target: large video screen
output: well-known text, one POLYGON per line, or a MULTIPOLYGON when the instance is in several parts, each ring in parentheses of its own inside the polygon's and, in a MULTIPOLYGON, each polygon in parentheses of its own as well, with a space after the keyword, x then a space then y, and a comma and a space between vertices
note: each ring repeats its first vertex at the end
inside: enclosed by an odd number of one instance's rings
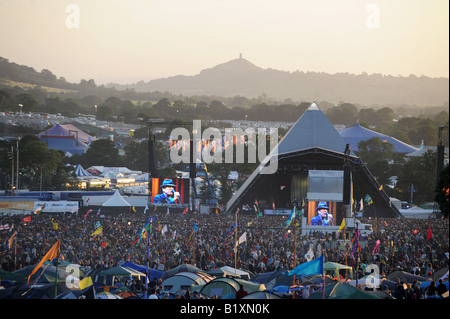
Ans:
POLYGON ((342 202, 322 201, 308 201, 308 224, 314 226, 336 226, 341 221, 337 221, 337 212, 342 209, 342 202))
POLYGON ((152 178, 152 204, 171 205, 180 205, 189 203, 189 179, 175 178, 177 179, 167 178, 152 178))

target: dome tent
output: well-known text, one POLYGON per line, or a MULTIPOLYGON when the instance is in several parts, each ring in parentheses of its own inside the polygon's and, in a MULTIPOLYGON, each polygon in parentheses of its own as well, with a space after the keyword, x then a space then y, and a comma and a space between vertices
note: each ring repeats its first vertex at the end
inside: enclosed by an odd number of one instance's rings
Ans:
POLYGON ((352 151, 358 152, 358 143, 361 141, 365 141, 377 136, 379 138, 384 142, 387 142, 393 144, 394 150, 398 153, 406 154, 418 151, 418 149, 399 140, 390 136, 376 132, 367 128, 363 127, 357 122, 354 126, 346 128, 342 130, 338 131, 341 137, 349 144, 352 151))

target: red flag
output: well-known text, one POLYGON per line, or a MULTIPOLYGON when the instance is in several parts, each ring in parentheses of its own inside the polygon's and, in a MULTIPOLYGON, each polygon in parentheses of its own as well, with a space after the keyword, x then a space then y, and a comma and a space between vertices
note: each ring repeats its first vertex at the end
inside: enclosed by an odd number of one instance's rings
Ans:
POLYGON ((190 208, 186 207, 183 212, 183 214, 186 214, 188 211, 189 209, 190 208))
POLYGON ((31 216, 27 216, 21 219, 21 221, 25 223, 26 222, 31 222, 31 216))
POLYGON ((275 210, 275 203, 274 200, 272 205, 274 212, 275 210))
POLYGON ((427 241, 434 235, 432 234, 430 225, 429 223, 428 232, 428 236, 426 240, 427 241))
POLYGON ((413 235, 417 235, 419 232, 420 231, 416 228, 413 232, 413 235))

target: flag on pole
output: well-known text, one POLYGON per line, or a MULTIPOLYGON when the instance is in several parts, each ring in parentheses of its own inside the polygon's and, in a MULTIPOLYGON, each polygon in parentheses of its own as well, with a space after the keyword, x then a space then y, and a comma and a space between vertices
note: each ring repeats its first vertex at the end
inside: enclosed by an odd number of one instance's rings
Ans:
POLYGON ((183 214, 186 214, 188 212, 189 208, 187 207, 183 210, 183 214))
POLYGON ((102 234, 103 230, 103 226, 101 226, 97 228, 91 235, 91 236, 95 236, 96 235, 102 234))
POLYGON ((144 211, 144 216, 149 209, 148 204, 149 203, 147 203, 145 208, 144 211))
POLYGON ((245 231, 240 237, 236 243, 236 247, 237 246, 246 241, 247 240, 246 233, 245 231))
POLYGON ((84 290, 84 289, 93 285, 92 278, 89 276, 86 277, 79 281, 79 288, 80 290, 84 290))
POLYGON ((60 240, 58 239, 56 243, 53 246, 46 254, 36 266, 33 270, 28 277, 27 285, 28 284, 29 284, 30 279, 33 274, 38 270, 39 270, 46 260, 47 261, 52 260, 58 257, 59 250, 60 246, 60 240))
POLYGON ((232 232, 232 231, 234 227, 238 227, 238 221, 237 221, 231 226, 230 230, 224 235, 227 235, 232 232))
POLYGON ((295 275, 300 275, 304 276, 309 275, 323 275, 324 267, 323 269, 324 258, 323 254, 318 258, 301 264, 297 266, 286 275, 290 276, 295 275))
POLYGON ((167 233, 168 227, 167 229, 167 225, 164 225, 164 226, 161 231, 161 233, 163 236, 166 231, 167 233))
POLYGON ((96 214, 96 216, 99 216, 101 212, 101 208, 99 208, 96 214))
POLYGON ((27 216, 23 218, 20 220, 24 223, 29 222, 31 222, 31 216, 27 216))
POLYGON ((426 240, 427 241, 434 235, 432 234, 430 224, 428 226, 428 236, 426 240))
POLYGON ((85 215, 83 215, 84 219, 85 221, 88 215, 92 210, 93 209, 89 209, 85 215))
POLYGON ((197 231, 198 233, 198 228, 196 222, 194 222, 194 236, 197 231))
POLYGON ((106 248, 106 247, 110 246, 110 242, 108 241, 103 241, 102 243, 101 241, 101 246, 102 248, 106 248))
POLYGON ((287 229, 290 225, 292 221, 292 220, 296 218, 296 208, 294 205, 294 208, 293 208, 289 217, 286 223, 285 229, 287 229))
POLYGON ((136 212, 135 206, 132 206, 133 213, 134 212, 136 212))
POLYGON ((37 208, 34 212, 34 214, 39 215, 44 209, 46 205, 46 203, 44 203, 44 205, 40 207, 37 208))
POLYGON ((53 223, 52 224, 54 230, 58 230, 59 228, 58 223, 55 222, 53 223))
POLYGON ((353 257, 356 250, 358 246, 358 241, 360 233, 359 232, 359 228, 357 228, 354 242, 354 245, 351 256, 353 257))
POLYGON ((310 247, 308 251, 305 255, 305 259, 306 258, 308 262, 312 260, 314 256, 314 252, 311 246, 310 247))
POLYGON ((372 254, 375 254, 379 249, 380 244, 381 244, 380 240, 377 240, 376 242, 376 246, 374 248, 372 252, 372 254))
POLYGON ((337 236, 345 227, 345 218, 343 218, 342 222, 339 229, 338 230, 336 234, 337 236))
POLYGON ((275 206, 275 202, 273 201, 272 206, 274 214, 275 212, 275 208, 276 210, 275 206))
POLYGON ((11 249, 12 244, 15 239, 16 239, 17 235, 17 231, 15 231, 12 236, 8 239, 8 249, 11 249))
POLYGON ((219 216, 219 212, 217 207, 215 210, 215 214, 218 216, 219 216))
POLYGON ((368 194, 367 194, 364 199, 365 202, 369 205, 373 204, 373 201, 370 195, 368 194))

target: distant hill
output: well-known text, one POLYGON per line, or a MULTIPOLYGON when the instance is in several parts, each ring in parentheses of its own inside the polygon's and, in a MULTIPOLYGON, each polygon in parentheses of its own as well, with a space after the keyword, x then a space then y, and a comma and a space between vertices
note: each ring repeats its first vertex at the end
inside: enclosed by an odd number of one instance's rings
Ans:
POLYGON ((194 76, 187 76, 181 75, 127 85, 111 84, 106 85, 118 89, 134 89, 138 91, 159 91, 188 96, 199 95, 212 95, 228 97, 243 96, 250 98, 257 97, 265 94, 269 97, 280 100, 289 98, 295 101, 326 101, 336 103, 343 101, 368 105, 404 104, 421 106, 436 105, 442 105, 449 100, 449 78, 432 78, 424 76, 419 77, 412 75, 406 77, 376 74, 369 75, 364 73, 357 75, 346 73, 331 74, 312 72, 290 72, 271 69, 263 69, 242 58, 238 58, 205 70, 194 76))
POLYGON ((33 87, 38 86, 50 92, 82 92, 79 94, 89 94, 105 96, 112 96, 130 93, 129 88, 138 92, 167 92, 171 94, 189 96, 214 96, 228 98, 238 96, 249 98, 255 98, 265 94, 269 98, 281 101, 288 99, 295 101, 325 101, 337 104, 342 101, 364 105, 392 105, 441 106, 449 102, 449 78, 432 78, 424 76, 418 77, 413 75, 406 77, 376 74, 369 75, 364 73, 357 75, 346 73, 331 74, 312 72, 291 72, 260 68, 244 58, 235 59, 201 71, 198 75, 190 76, 182 75, 125 85, 111 83, 107 85, 97 86, 93 80, 81 80, 79 84, 67 82, 64 77, 58 77, 46 68, 39 72, 28 66, 19 65, 4 58, 0 57, 0 85, 27 87, 33 87), (129 89, 122 92, 116 91, 129 89))
POLYGON ((78 84, 69 83, 63 77, 57 78, 50 70, 44 69, 40 72, 38 72, 31 67, 17 64, 18 63, 11 62, 7 59, 0 57, 0 83, 15 85, 22 87, 32 87, 39 86, 51 90, 57 89, 64 90, 78 90, 78 84))

